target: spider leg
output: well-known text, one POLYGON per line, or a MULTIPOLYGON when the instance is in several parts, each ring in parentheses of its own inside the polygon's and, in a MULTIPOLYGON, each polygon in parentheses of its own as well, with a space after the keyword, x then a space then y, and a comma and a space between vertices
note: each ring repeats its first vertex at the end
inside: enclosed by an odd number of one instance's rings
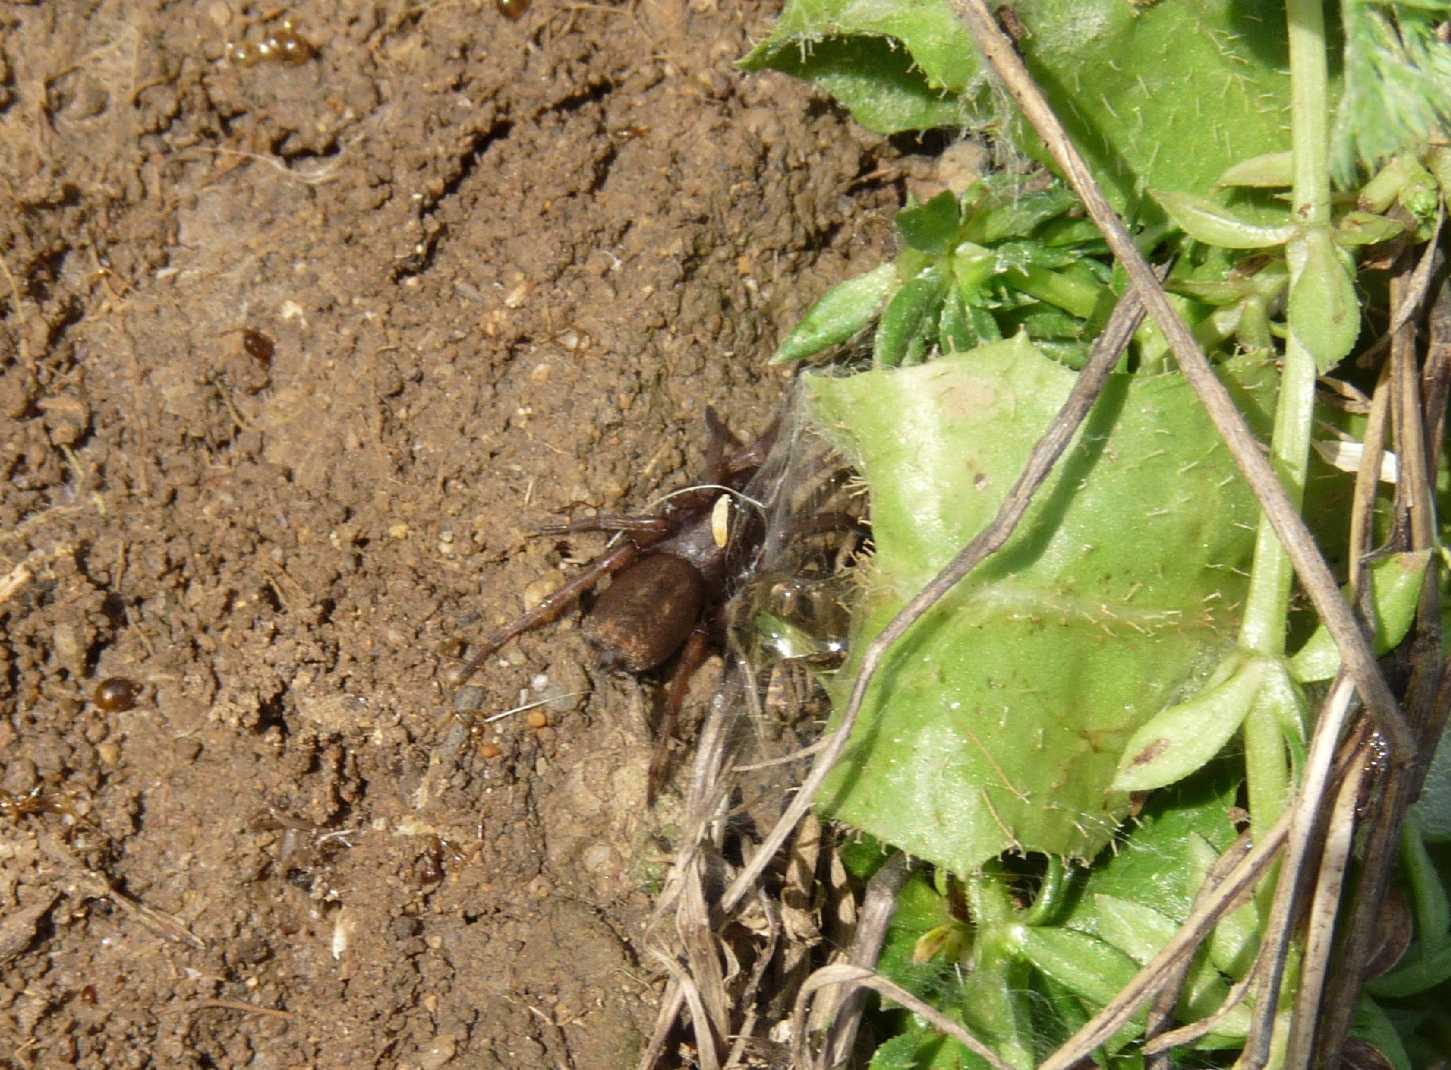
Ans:
POLYGON ((791 521, 788 525, 787 538, 805 537, 826 534, 852 534, 861 539, 869 538, 871 533, 870 526, 860 518, 843 511, 825 511, 791 521))
POLYGON ((709 439, 706 450, 706 461, 705 470, 712 482, 722 482, 729 471, 730 465, 726 458, 728 448, 732 456, 741 450, 741 443, 721 419, 712 406, 707 405, 705 415, 709 439))
POLYGON ((647 806, 653 806, 669 766, 671 746, 679 713, 687 692, 689 683, 695 672, 705 661, 710 649, 709 635, 703 626, 697 626, 692 632, 678 656, 669 684, 647 777, 647 806))
POLYGON ((543 525, 536 529, 537 534, 561 534, 594 531, 665 535, 669 533, 671 526, 669 518, 661 516, 634 516, 618 514, 598 514, 594 516, 561 524, 543 525))
POLYGON ((733 452, 722 459, 721 464, 725 478, 722 482, 754 474, 765 462, 781 430, 781 417, 779 412, 761 435, 750 444, 741 444, 732 437, 735 448, 733 452))
POLYGON ((627 540, 620 545, 594 561, 576 576, 499 632, 485 640, 472 658, 464 665, 450 674, 450 681, 456 686, 466 683, 479 669, 485 660, 511 639, 524 632, 555 619, 569 606, 606 576, 619 571, 634 562, 640 554, 640 547, 627 540))

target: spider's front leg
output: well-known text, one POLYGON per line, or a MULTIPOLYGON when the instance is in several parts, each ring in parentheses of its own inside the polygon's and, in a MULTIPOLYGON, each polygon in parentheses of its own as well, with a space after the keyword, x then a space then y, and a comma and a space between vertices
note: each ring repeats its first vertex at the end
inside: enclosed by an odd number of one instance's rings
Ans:
POLYGON ((537 529, 537 534, 561 534, 594 531, 629 533, 632 537, 597 558, 566 584, 497 633, 484 640, 472 658, 449 674, 449 681, 454 687, 466 683, 479 669, 485 660, 511 639, 527 631, 556 619, 572 604, 604 578, 626 569, 637 562, 642 551, 668 535, 672 526, 668 517, 599 514, 593 517, 561 524, 544 525, 537 529))
POLYGON ((503 629, 484 640, 472 658, 449 674, 450 683, 455 686, 465 684, 481 667, 485 660, 511 639, 531 629, 557 619, 565 610, 604 578, 628 567, 639 558, 641 550, 634 542, 627 540, 593 562, 581 572, 503 629))

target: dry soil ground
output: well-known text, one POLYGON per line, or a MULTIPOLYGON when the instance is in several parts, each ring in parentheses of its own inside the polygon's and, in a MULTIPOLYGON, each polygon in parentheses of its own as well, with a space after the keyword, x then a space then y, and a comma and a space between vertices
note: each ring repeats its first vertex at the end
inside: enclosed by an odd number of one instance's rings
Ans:
POLYGON ((686 482, 703 461, 707 403, 745 434, 764 426, 785 380, 763 364, 777 338, 827 284, 880 258, 902 161, 792 83, 732 69, 775 14, 772 0, 538 1, 515 22, 482 0, 335 0, 285 9, 230 1, 0 4, 0 757, 0 1065, 11 1067, 628 1067, 652 1018, 661 978, 635 942, 671 838, 670 802, 644 807, 651 684, 602 671, 569 621, 512 643, 463 697, 450 693, 441 643, 486 631, 518 612, 532 585, 600 549, 597 536, 531 540, 531 527, 581 510, 632 508, 686 482), (258 45, 290 18, 316 53, 297 65, 229 59, 228 42, 258 45), (91 701, 98 681, 119 675, 140 685, 135 709, 106 711, 91 701), (483 715, 551 695, 547 726, 483 715))

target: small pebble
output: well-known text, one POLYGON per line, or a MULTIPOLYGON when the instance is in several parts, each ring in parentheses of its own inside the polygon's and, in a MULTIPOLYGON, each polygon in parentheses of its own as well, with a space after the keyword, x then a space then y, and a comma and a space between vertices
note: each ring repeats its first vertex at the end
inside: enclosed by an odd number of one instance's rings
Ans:
POLYGON ((453 705, 456 712, 467 713, 478 711, 482 707, 484 696, 483 688, 472 685, 465 685, 456 690, 453 697, 453 705))
POLYGON ((526 610, 532 610, 561 587, 564 579, 555 575, 547 575, 526 585, 522 593, 523 602, 526 610))

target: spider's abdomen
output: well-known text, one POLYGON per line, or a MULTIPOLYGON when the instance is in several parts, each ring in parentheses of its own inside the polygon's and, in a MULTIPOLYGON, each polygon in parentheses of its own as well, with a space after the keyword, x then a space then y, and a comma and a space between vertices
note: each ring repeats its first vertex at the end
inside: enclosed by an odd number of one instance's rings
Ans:
POLYGON ((609 588, 598 598, 583 628, 587 637, 600 648, 603 662, 634 672, 643 672, 660 666, 679 650, 701 617, 706 594, 701 576, 692 564, 670 553, 651 553, 615 575, 609 588))

